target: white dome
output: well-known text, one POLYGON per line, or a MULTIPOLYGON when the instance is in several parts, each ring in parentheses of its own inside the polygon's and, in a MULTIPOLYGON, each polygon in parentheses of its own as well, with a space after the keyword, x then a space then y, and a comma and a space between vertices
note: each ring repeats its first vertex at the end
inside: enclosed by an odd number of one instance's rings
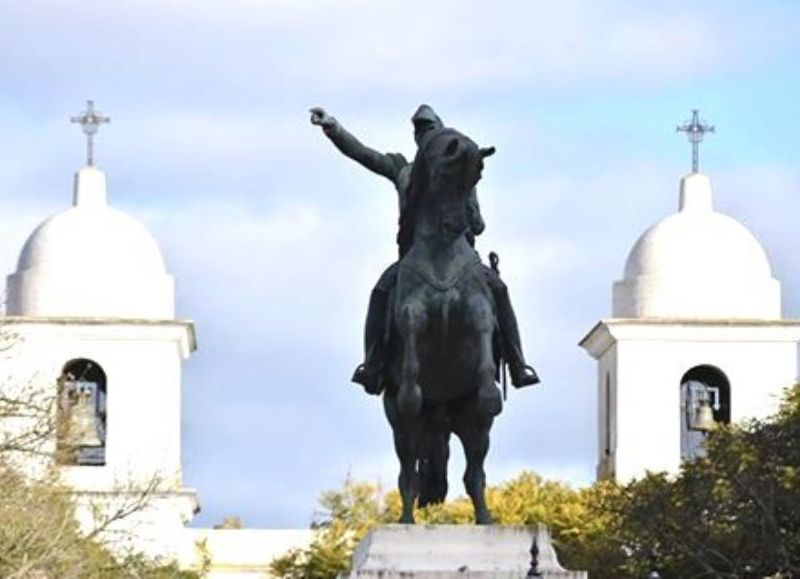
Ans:
POLYGON ((7 315, 53 317, 63 316, 168 319, 174 318, 174 281, 167 273, 158 245, 144 226, 131 217, 105 205, 105 174, 95 167, 85 167, 76 175, 75 206, 48 219, 33 232, 23 247, 19 257, 16 272, 7 278, 7 315))
POLYGON ((646 231, 635 244, 627 260, 623 279, 614 284, 614 317, 621 318, 653 317, 657 318, 752 319, 780 319, 780 283, 773 278, 767 255, 760 244, 747 228, 731 217, 714 211, 712 207, 710 181, 706 175, 692 174, 681 180, 681 211, 664 219, 646 231))

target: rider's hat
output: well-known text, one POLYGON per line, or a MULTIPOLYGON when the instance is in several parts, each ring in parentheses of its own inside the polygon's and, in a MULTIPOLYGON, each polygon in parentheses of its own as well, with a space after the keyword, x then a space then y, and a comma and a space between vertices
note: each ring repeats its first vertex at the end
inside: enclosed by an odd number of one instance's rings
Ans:
POLYGON ((411 119, 415 125, 420 122, 427 122, 432 123, 440 127, 444 125, 439 117, 430 106, 426 104, 421 104, 411 119))

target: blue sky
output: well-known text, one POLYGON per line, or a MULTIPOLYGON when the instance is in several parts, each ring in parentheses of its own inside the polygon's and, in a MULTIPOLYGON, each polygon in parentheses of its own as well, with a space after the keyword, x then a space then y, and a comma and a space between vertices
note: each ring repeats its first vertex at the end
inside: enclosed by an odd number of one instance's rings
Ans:
MULTIPOLYGON (((610 315, 610 289, 639 233, 677 207, 678 180, 689 170, 690 148, 675 128, 697 108, 718 130, 702 148, 700 168, 712 176, 717 207, 743 221, 763 243, 783 284, 785 316, 800 317, 800 273, 793 252, 798 240, 794 220, 800 213, 800 82, 798 75, 800 7, 791 2, 715 2, 505 1, 379 2, 363 0, 96 1, 0 0, 0 264, 10 273, 24 240, 37 223, 70 203, 72 174, 83 163, 83 135, 67 121, 91 98, 113 120, 97 137, 97 164, 108 172, 110 202, 145 222, 158 240, 178 284, 178 314, 196 321, 200 348, 186 367, 184 386, 184 472, 186 483, 199 489, 203 506, 198 525, 236 514, 251 526, 306 526, 321 490, 338 486, 347 474, 394 485, 396 465, 380 403, 347 381, 360 356, 361 328, 369 290, 383 267, 393 260, 396 201, 392 186, 339 155, 308 119, 308 107, 322 104, 363 141, 380 150, 414 154, 409 116, 422 101, 433 105, 446 122, 497 150, 478 188, 488 228, 477 244, 482 253, 497 250, 517 308, 527 354, 544 380, 540 388, 513 392, 496 426, 487 468, 490 482, 498 482, 525 468, 581 485, 593 479, 595 436, 595 366, 576 344, 599 318, 610 315)), ((451 490, 460 492, 460 459, 453 459, 451 490)))

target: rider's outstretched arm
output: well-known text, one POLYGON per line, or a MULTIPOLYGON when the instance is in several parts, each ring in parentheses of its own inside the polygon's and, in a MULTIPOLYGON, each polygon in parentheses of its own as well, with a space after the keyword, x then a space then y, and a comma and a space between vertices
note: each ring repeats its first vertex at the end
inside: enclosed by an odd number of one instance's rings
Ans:
POLYGON ((393 181, 397 179, 401 169, 409 163, 401 154, 383 154, 364 145, 354 136, 350 133, 333 117, 329 115, 322 108, 316 108, 312 111, 312 123, 320 125, 326 135, 343 154, 357 162, 366 168, 393 181))
POLYGON ((401 154, 386 154, 380 153, 362 144, 358 139, 337 123, 331 130, 325 130, 325 133, 339 150, 344 154, 368 169, 393 181, 397 180, 400 170, 408 163, 401 154))

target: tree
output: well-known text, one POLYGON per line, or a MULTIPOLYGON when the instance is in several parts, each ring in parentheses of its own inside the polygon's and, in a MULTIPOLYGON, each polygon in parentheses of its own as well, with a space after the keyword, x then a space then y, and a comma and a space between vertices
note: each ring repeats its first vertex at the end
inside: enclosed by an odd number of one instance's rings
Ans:
MULTIPOLYGON (((148 577, 154 579, 197 576, 191 573, 181 573, 174 564, 163 565, 136 554, 132 554, 120 560, 99 543, 79 530, 69 490, 59 485, 53 474, 38 480, 29 479, 10 466, 0 456, 0 577, 11 579, 40 577, 69 579, 76 578, 148 577)), ((102 524, 96 531, 102 531, 102 524)))
MULTIPOLYGON (((75 508, 70 490, 59 482, 58 465, 60 452, 70 452, 69 448, 57 448, 56 436, 64 431, 65 425, 59 424, 58 397, 55 388, 43 388, 32 381, 24 384, 0 384, 0 577, 12 579, 49 578, 105 578, 130 577, 159 579, 197 577, 196 573, 182 572, 173 564, 162 564, 135 553, 124 556, 113 554, 96 539, 115 523, 146 507, 160 480, 155 476, 142 488, 117 503, 113 509, 98 509, 94 528, 87 533, 79 528, 75 515, 75 508)), ((17 338, 0 333, 0 354, 10 351, 17 338)))
MULTIPOLYGON (((498 524, 548 524, 562 562, 568 568, 588 570, 592 579, 640 578, 657 569, 664 578, 729 578, 800 577, 800 384, 788 389, 778 414, 766 420, 752 420, 736 425, 721 427, 708 438, 706 457, 685 462, 676 476, 653 472, 624 486, 605 481, 577 490, 526 471, 506 483, 487 489, 487 500, 498 524)), ((397 492, 383 493, 378 486, 347 480, 342 490, 325 492, 321 500, 322 510, 314 525, 317 533, 308 549, 295 550, 273 562, 273 573, 288 579, 329 579, 347 568, 354 547, 373 525, 397 521, 400 510, 397 492)), ((471 503, 461 498, 418 511, 419 522, 464 524, 472 522, 471 503)))
POLYGON ((613 507, 623 523, 616 531, 617 538, 629 552, 634 569, 641 570, 652 564, 670 577, 733 577, 800 576, 800 384, 787 390, 778 415, 766 420, 751 420, 737 425, 722 427, 707 440, 707 457, 684 463, 678 476, 673 479, 663 474, 652 474, 626 487, 613 507))
POLYGON ((380 486, 356 481, 347 478, 341 491, 326 491, 319 500, 323 510, 312 524, 315 534, 307 549, 293 549, 272 563, 271 569, 274 574, 285 579, 323 579, 334 578, 339 573, 348 569, 353 551, 358 543, 372 526, 395 520, 400 516, 400 499, 398 493, 384 494, 380 486))
MULTIPOLYGON (((604 484, 582 490, 575 490, 564 484, 545 480, 532 472, 524 472, 510 481, 487 489, 487 502, 498 524, 527 525, 542 522, 550 526, 563 563, 577 569, 587 560, 614 562, 614 554, 607 546, 607 531, 612 514, 599 513, 595 504, 616 488, 612 485, 604 484)), ((293 550, 273 562, 272 572, 283 579, 332 579, 339 573, 348 569, 354 548, 373 526, 398 521, 402 503, 396 490, 384 493, 380 486, 348 479, 341 490, 325 492, 320 500, 322 510, 312 526, 316 531, 309 548, 293 550)), ((472 503, 465 496, 454 500, 420 509, 416 514, 418 523, 471 524, 473 519, 472 503)), ((598 578, 619 576, 598 574, 598 578)))

